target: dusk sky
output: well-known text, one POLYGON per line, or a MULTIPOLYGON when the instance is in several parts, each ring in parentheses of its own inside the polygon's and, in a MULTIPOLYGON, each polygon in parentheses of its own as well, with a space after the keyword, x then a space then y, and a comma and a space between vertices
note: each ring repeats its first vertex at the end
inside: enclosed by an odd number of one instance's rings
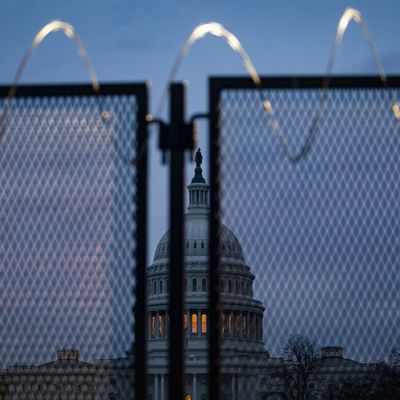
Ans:
MULTIPOLYGON (((252 60, 259 74, 264 76, 289 75, 324 75, 338 21, 345 8, 350 6, 358 9, 364 18, 388 74, 400 74, 400 2, 396 0, 386 1, 303 1, 201 1, 139 1, 131 0, 65 1, 44 0, 30 1, 15 0, 11 1, 0 0, 0 50, 2 57, 0 72, 0 84, 10 84, 23 55, 35 35, 43 25, 55 19, 71 23, 84 43, 100 82, 150 82, 152 86, 150 94, 150 111, 154 113, 167 78, 179 50, 195 26, 203 22, 218 21, 238 37, 252 60)), ((240 59, 221 38, 208 37, 195 44, 178 73, 177 80, 188 80, 188 115, 207 110, 207 77, 217 75, 247 75, 240 59)), ((21 83, 64 83, 89 82, 87 71, 74 46, 60 31, 50 35, 38 48, 24 73, 21 83)), ((159 164, 160 158, 153 136, 151 143, 151 192, 150 241, 149 258, 153 254, 156 244, 167 227, 166 204, 167 168, 159 164)), ((352 21, 347 31, 334 68, 334 74, 376 74, 376 68, 359 27, 352 21)), ((200 145, 204 150, 204 168, 207 172, 208 157, 206 150, 205 125, 201 125, 200 145)), ((277 340, 273 348, 275 356, 279 350, 277 340)), ((258 285, 259 294, 264 290, 258 285)), ((188 174, 193 174, 191 165, 188 174)), ((258 260, 256 255, 249 258, 258 260)), ((318 330, 310 332, 318 334, 318 330)))
MULTIPOLYGON (((239 37, 260 75, 299 75, 324 74, 339 19, 346 7, 350 6, 359 9, 370 31, 387 73, 395 74, 400 72, 399 25, 400 3, 395 0, 381 2, 371 1, 306 1, 302 2, 286 1, 219 2, 110 0, 75 2, 40 0, 34 2, 17 1, 1 1, 0 23, 2 64, 0 71, 0 83, 11 84, 20 60, 34 36, 43 25, 54 19, 60 19, 73 25, 83 41, 90 56, 100 82, 149 81, 152 85, 150 100, 151 112, 154 113, 171 68, 179 50, 195 26, 203 22, 218 21, 239 37)), ((239 57, 228 47, 223 39, 209 36, 196 43, 182 65, 176 79, 188 80, 188 115, 205 110, 207 99, 207 77, 211 75, 247 75, 239 57)), ((21 83, 89 82, 87 71, 78 56, 74 44, 59 31, 47 37, 36 51, 23 76, 21 83)), ((351 21, 337 57, 334 74, 376 74, 376 68, 358 25, 351 21)), ((160 205, 165 203, 165 168, 159 166, 160 156, 154 152, 156 142, 152 142, 152 171, 154 177, 151 181, 153 218, 159 222, 151 233, 151 255, 166 226, 165 209, 160 205)), ((203 131, 200 144, 206 146, 203 131)))

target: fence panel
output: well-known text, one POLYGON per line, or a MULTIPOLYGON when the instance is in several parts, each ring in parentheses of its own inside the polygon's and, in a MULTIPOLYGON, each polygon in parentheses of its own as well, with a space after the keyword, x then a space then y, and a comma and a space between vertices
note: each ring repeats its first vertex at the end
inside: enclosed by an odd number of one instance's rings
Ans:
MULTIPOLYGON (((400 322, 399 264, 400 200, 400 147, 399 124, 391 109, 388 90, 382 88, 379 79, 361 77, 357 78, 335 78, 328 93, 310 151, 305 158, 294 164, 285 157, 260 99, 269 98, 291 155, 299 152, 306 139, 321 98, 322 78, 264 79, 262 97, 249 79, 211 78, 211 110, 212 114, 211 155, 214 173, 212 186, 213 216, 221 212, 221 223, 233 231, 235 237, 229 236, 223 225, 220 232, 219 262, 220 270, 220 348, 221 398, 265 398, 284 391, 284 385, 273 385, 283 366, 282 360, 272 359, 282 355, 290 337, 314 340, 320 366, 330 357, 340 359, 335 368, 353 373, 352 366, 356 369, 389 357, 392 349, 399 347, 398 327, 400 322), (332 348, 320 350, 324 345, 332 348)), ((390 78, 394 98, 400 98, 399 79, 390 78)))
MULTIPOLYGON (((139 235, 139 229, 146 233, 143 217, 140 227, 137 222, 145 208, 146 153, 138 167, 128 164, 123 157, 136 158, 138 146, 144 137, 147 96, 145 84, 131 85, 103 85, 101 96, 94 96, 90 86, 71 86, 21 87, 7 110, 0 150, 0 181, 2 205, 0 209, 0 247, 1 289, 0 293, 1 383, 2 392, 10 396, 45 395, 57 398, 70 394, 87 398, 110 398, 127 399, 133 397, 134 341, 134 322, 133 309, 136 299, 134 293, 136 280, 141 283, 145 277, 135 275, 141 263, 145 262, 146 235, 139 235), (100 113, 106 109, 110 118, 103 122, 100 113), (142 195, 140 199, 139 182, 142 195)), ((8 88, 2 88, 2 110, 5 105, 8 88)), ((139 311, 137 323, 144 327, 144 314, 139 311)))

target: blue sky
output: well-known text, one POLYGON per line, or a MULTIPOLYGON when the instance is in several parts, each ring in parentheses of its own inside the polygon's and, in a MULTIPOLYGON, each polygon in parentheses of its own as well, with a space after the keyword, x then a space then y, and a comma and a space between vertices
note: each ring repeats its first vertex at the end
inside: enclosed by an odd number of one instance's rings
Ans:
MULTIPOLYGON (((201 1, 129 1, 125 0, 67 1, 42 0, 28 1, 17 0, 9 1, 0 0, 0 53, 2 57, 0 72, 0 84, 11 83, 20 60, 37 31, 45 24, 54 19, 60 19, 72 24, 85 44, 100 82, 127 82, 148 81, 152 83, 150 106, 153 113, 171 67, 180 48, 194 27, 202 22, 218 21, 238 36, 261 76, 324 74, 339 18, 346 7, 351 6, 359 9, 371 33, 387 73, 400 73, 400 24, 400 2, 396 0, 380 2, 374 1, 354 1, 350 3, 343 1, 201 1)), ((220 38, 208 37, 195 44, 178 74, 178 80, 188 80, 188 114, 206 110, 207 90, 207 77, 211 75, 245 75, 245 70, 238 56, 220 38)), ((50 35, 35 53, 22 78, 22 83, 88 82, 87 72, 72 43, 59 32, 50 35)), ((335 74, 376 74, 376 69, 358 26, 351 22, 339 52, 334 70, 335 74)), ((160 156, 155 149, 154 137, 151 143, 151 205, 150 256, 166 227, 166 168, 159 165, 160 156)), ((200 141, 202 148, 206 145, 203 136, 200 141)), ((204 152, 205 165, 208 153, 204 152)))
MULTIPOLYGON (((57 18, 72 23, 87 47, 100 81, 151 81, 153 86, 152 105, 156 102, 179 48, 194 27, 199 23, 214 20, 220 22, 239 37, 254 63, 260 74, 320 74, 324 72, 338 21, 345 8, 350 5, 360 10, 371 32, 388 72, 394 73, 400 70, 399 27, 400 5, 398 1, 301 1, 201 1, 137 1, 133 0, 67 1, 38 0, 30 2, 15 0, 11 2, 2 1, 0 22, 2 64, 0 71, 0 83, 10 83, 20 59, 34 35, 45 23, 57 18)), ((219 39, 210 37, 198 43, 184 63, 178 78, 190 80, 190 109, 198 110, 205 107, 206 77, 211 74, 245 74, 244 69, 238 57, 219 39)), ((87 81, 87 74, 72 45, 59 32, 50 36, 39 48, 23 77, 23 82, 34 82, 87 81)), ((357 26, 351 23, 338 57, 334 72, 341 73, 375 73, 375 68, 370 58, 368 49, 357 26)))

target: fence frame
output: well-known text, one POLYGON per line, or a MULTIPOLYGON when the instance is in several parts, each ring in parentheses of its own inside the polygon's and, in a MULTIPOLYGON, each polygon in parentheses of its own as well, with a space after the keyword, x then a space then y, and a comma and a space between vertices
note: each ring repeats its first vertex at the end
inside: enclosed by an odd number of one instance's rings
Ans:
MULTIPOLYGON (((210 174, 209 178, 210 186, 210 210, 209 233, 210 242, 209 275, 210 288, 209 297, 209 317, 210 321, 209 350, 209 400, 216 400, 220 399, 220 354, 219 350, 220 330, 220 319, 219 304, 220 300, 219 285, 220 276, 219 233, 222 213, 221 206, 221 181, 224 177, 220 175, 221 155, 221 149, 223 140, 221 136, 220 107, 221 94, 225 90, 239 89, 259 91, 261 89, 282 89, 286 90, 301 89, 322 89, 327 76, 287 76, 261 77, 261 86, 257 88, 251 78, 235 76, 231 77, 216 76, 209 78, 209 93, 208 102, 210 120, 209 131, 209 152, 210 174)), ((400 75, 388 76, 386 88, 379 76, 373 75, 360 76, 341 75, 329 77, 329 89, 369 89, 374 88, 384 90, 400 87, 400 75)))
MULTIPOLYGON (((136 171, 134 184, 136 197, 131 200, 136 203, 134 218, 135 231, 133 232, 136 243, 133 257, 135 261, 135 286, 132 290, 135 296, 134 313, 134 379, 134 386, 135 398, 146 398, 147 388, 146 384, 147 366, 147 356, 146 291, 148 231, 148 169, 147 122, 146 117, 148 113, 148 85, 144 83, 106 83, 100 85, 100 91, 97 95, 90 84, 22 85, 18 87, 15 98, 30 97, 62 97, 97 96, 100 101, 103 96, 112 95, 128 95, 135 96, 137 100, 136 117, 136 132, 132 132, 132 137, 136 142, 136 155, 140 154, 136 164, 136 171)), ((0 97, 6 101, 11 86, 0 86, 0 97)), ((99 119, 101 111, 99 107, 99 119)))

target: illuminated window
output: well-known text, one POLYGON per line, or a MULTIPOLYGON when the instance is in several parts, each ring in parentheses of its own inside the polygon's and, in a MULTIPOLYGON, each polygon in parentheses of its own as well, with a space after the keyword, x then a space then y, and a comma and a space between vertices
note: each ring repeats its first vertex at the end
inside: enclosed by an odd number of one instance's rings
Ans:
POLYGON ((206 280, 204 277, 202 280, 202 291, 205 292, 206 290, 206 280))
POLYGON ((198 332, 198 318, 197 313, 192 313, 191 321, 192 323, 192 333, 197 334, 198 332))
POLYGON ((245 314, 242 315, 243 332, 243 337, 247 338, 247 315, 245 314))
POLYGON ((158 317, 158 335, 159 337, 163 337, 165 333, 165 318, 163 314, 160 314, 158 317))
POLYGON ((240 314, 235 314, 235 336, 238 337, 240 336, 240 314))
POLYGON ((157 316, 153 315, 151 317, 151 337, 154 338, 155 336, 155 329, 156 321, 156 317, 157 316))
POLYGON ((184 324, 184 332, 187 332, 188 328, 188 314, 186 313, 184 313, 184 322, 183 320, 184 324))
POLYGON ((202 334, 206 334, 207 332, 207 315, 204 313, 202 313, 201 318, 201 326, 202 334))
POLYGON ((195 277, 192 282, 192 291, 195 292, 197 291, 197 281, 195 277))
POLYGON ((185 400, 191 400, 191 396, 188 392, 185 397, 185 400))

